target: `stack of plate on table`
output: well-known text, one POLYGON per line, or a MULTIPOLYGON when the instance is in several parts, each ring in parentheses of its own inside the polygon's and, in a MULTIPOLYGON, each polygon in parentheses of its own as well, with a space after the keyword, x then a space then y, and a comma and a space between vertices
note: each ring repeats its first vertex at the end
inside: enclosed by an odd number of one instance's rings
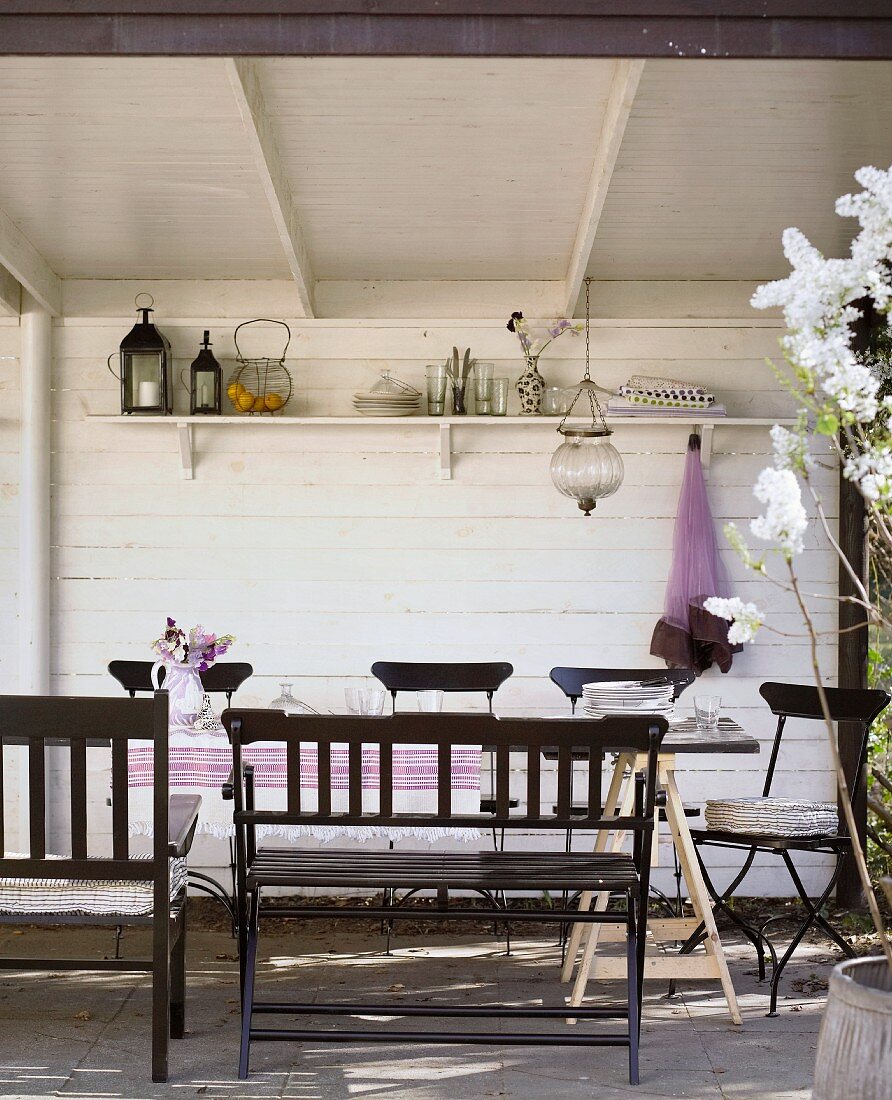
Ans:
POLYGON ((380 381, 368 391, 354 393, 353 405, 360 414, 368 416, 409 416, 416 412, 420 406, 422 395, 417 389, 385 373, 380 381))
POLYGON ((661 681, 604 681, 583 685, 583 708, 586 714, 593 717, 604 717, 609 715, 642 713, 663 715, 668 718, 673 710, 674 685, 661 681))

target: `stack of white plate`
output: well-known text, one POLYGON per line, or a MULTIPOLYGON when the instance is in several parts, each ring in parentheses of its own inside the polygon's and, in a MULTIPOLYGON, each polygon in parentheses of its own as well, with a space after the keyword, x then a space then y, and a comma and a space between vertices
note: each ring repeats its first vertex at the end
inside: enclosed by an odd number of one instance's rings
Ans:
POLYGON ((420 408, 422 396, 419 391, 405 383, 393 378, 386 373, 381 380, 368 391, 355 393, 353 400, 354 407, 360 414, 368 416, 410 416, 420 408))
POLYGON ((583 708, 586 714, 595 717, 602 717, 610 715, 639 713, 658 714, 668 716, 673 712, 674 685, 663 682, 633 681, 605 681, 583 685, 583 708))

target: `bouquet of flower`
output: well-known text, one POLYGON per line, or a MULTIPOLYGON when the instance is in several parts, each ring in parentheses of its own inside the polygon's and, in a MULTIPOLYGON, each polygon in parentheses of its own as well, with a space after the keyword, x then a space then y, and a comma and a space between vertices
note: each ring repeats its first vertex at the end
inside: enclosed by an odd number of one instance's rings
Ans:
POLYGON ((528 323, 521 311, 515 311, 511 315, 506 327, 518 337, 525 359, 529 362, 535 362, 550 343, 567 331, 577 336, 582 330, 584 326, 580 323, 573 324, 568 318, 560 318, 555 320, 547 326, 546 333, 540 338, 534 339, 528 328, 528 323))
POLYGON ((188 635, 178 626, 173 618, 168 617, 166 630, 163 635, 152 644, 152 649, 165 664, 187 665, 201 671, 205 671, 221 656, 229 649, 235 640, 233 635, 218 636, 207 632, 199 625, 192 627, 188 635))

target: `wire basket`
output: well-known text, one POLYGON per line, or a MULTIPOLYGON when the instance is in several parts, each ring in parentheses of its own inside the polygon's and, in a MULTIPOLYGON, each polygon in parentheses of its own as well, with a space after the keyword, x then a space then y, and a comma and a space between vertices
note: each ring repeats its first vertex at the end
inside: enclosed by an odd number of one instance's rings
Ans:
POLYGON ((241 323, 235 330, 234 337, 238 365, 230 378, 227 388, 227 396, 232 407, 238 413, 248 415, 272 415, 281 414, 289 404, 293 394, 293 383, 291 375, 285 366, 285 358, 291 338, 290 328, 285 322, 264 318, 241 323), (259 323, 266 323, 280 325, 285 328, 287 335, 285 346, 279 358, 246 358, 239 349, 238 334, 242 328, 259 323))

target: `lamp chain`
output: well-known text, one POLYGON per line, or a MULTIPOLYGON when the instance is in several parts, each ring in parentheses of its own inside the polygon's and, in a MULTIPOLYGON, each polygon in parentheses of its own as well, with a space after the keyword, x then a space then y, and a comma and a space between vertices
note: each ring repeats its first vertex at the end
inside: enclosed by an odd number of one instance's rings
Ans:
MULTIPOLYGON (((572 411, 584 388, 589 400, 592 428, 597 428, 599 420, 602 429, 607 433, 606 419, 593 387, 581 387, 577 391, 567 411, 559 424, 557 431, 561 434, 572 411)), ((590 371, 590 291, 591 277, 586 277, 584 281, 585 285, 585 367, 583 382, 591 382, 590 371)))

